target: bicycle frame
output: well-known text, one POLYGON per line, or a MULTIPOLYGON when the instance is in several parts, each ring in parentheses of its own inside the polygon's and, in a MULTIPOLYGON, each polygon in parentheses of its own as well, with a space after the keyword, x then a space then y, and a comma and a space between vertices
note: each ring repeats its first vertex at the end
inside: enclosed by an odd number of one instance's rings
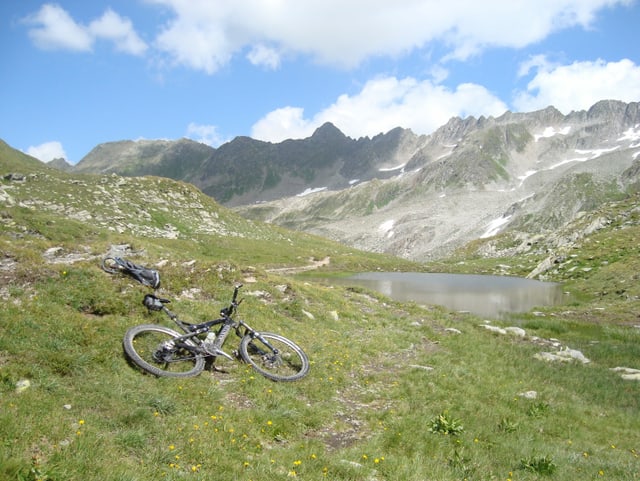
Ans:
POLYGON ((236 334, 239 338, 249 335, 253 338, 257 338, 272 350, 276 356, 279 352, 265 339, 257 332, 242 320, 235 320, 233 317, 242 301, 237 299, 238 292, 243 284, 238 284, 234 288, 231 304, 220 312, 220 318, 198 324, 193 324, 180 320, 177 315, 167 308, 165 304, 169 303, 169 299, 163 299, 151 294, 146 294, 143 303, 150 311, 163 311, 185 334, 174 340, 182 348, 207 357, 214 357, 220 355, 230 360, 237 360, 237 355, 233 356, 222 350, 222 346, 224 345, 231 330, 235 330, 236 334), (209 332, 214 326, 222 325, 216 334, 216 338, 211 347, 205 346, 203 341, 199 336, 209 332), (188 340, 191 342, 181 343, 188 340))

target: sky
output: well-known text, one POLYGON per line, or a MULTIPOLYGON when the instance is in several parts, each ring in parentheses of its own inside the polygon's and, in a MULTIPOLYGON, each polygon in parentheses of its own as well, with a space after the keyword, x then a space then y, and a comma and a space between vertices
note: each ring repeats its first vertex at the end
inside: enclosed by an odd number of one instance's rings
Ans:
POLYGON ((321 125, 330 121, 350 138, 371 137, 398 127, 408 128, 417 134, 430 134, 453 117, 501 116, 505 111, 530 112, 553 105, 564 114, 587 109, 599 100, 640 101, 640 0, 330 0, 60 0, 54 3, 31 0, 2 0, 0 8, 0 140, 45 162, 61 157, 75 164, 100 143, 125 140, 189 138, 216 147, 240 135, 271 142, 308 137, 321 125))

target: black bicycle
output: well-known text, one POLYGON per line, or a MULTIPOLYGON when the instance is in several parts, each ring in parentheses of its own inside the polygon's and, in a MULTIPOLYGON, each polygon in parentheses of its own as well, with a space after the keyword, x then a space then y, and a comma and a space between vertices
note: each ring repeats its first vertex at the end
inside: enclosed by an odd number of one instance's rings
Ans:
POLYGON ((131 328, 126 332, 123 342, 124 349, 129 358, 143 370, 157 376, 174 377, 189 377, 197 375, 203 371, 208 359, 212 364, 219 355, 234 361, 243 361, 249 364, 259 373, 269 379, 276 381, 296 381, 307 375, 310 367, 308 357, 298 345, 282 336, 267 332, 257 332, 242 320, 235 320, 234 316, 242 300, 237 300, 238 292, 242 285, 238 284, 234 289, 231 304, 220 311, 220 318, 198 324, 193 324, 182 321, 165 306, 171 301, 147 293, 142 303, 151 311, 163 311, 184 332, 182 333, 164 326, 152 324, 139 325, 131 328), (231 331, 235 331, 240 340, 238 349, 227 354, 222 348, 231 331))

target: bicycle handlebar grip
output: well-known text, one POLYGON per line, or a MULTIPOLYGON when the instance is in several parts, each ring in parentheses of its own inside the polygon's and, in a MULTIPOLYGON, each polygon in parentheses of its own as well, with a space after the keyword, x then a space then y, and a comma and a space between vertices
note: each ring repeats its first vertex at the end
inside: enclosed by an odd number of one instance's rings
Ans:
POLYGON ((236 284, 233 295, 232 302, 234 302, 236 301, 239 289, 243 287, 243 284, 239 283, 241 284, 236 284))

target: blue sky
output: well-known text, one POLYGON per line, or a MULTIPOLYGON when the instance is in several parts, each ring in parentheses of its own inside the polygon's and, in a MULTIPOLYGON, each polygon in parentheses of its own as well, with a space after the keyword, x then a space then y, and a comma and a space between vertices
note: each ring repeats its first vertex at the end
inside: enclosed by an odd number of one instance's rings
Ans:
POLYGON ((399 126, 427 135, 454 116, 498 116, 506 111, 527 112, 553 105, 564 113, 586 109, 601 98, 640 102, 640 0, 303 0, 60 0, 55 3, 30 0, 0 2, 0 139, 46 162, 60 156, 75 164, 99 143, 122 140, 190 138, 216 147, 240 135, 273 142, 310 136, 316 128, 329 120, 350 137, 373 136, 399 126))

